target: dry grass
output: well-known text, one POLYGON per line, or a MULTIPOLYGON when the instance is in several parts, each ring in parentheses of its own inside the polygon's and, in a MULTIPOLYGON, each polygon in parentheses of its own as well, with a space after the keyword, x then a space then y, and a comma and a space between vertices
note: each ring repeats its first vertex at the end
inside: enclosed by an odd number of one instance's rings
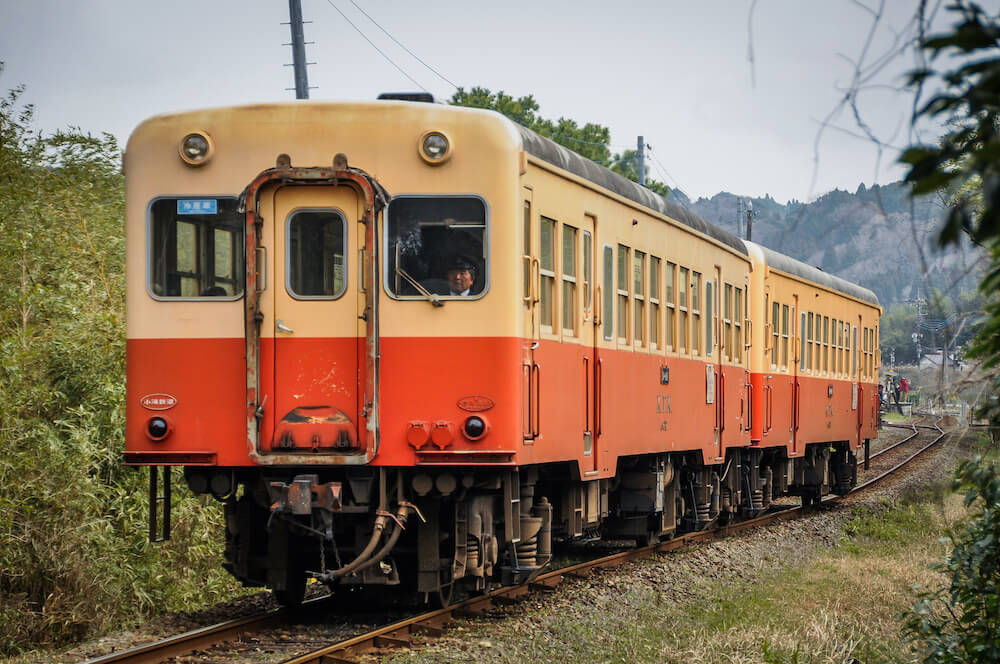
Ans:
POLYGON ((549 662, 792 663, 809 662, 839 664, 918 661, 901 635, 898 614, 914 605, 917 585, 928 587, 940 580, 927 565, 942 558, 947 550, 939 535, 964 514, 960 497, 937 489, 890 507, 860 512, 845 526, 843 540, 832 549, 819 547, 808 555, 789 556, 800 561, 777 571, 772 561, 746 560, 746 569, 755 570, 737 581, 705 575, 680 588, 668 584, 597 582, 599 588, 544 602, 521 617, 490 624, 481 622, 448 635, 439 645, 392 656, 391 662, 549 662))

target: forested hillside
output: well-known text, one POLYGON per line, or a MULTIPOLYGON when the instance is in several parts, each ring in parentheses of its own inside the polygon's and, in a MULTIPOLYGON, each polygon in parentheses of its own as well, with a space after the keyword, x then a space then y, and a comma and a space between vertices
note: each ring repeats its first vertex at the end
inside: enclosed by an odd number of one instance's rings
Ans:
MULTIPOLYGON (((769 197, 753 198, 753 240, 873 290, 887 310, 896 304, 919 296, 926 298, 935 290, 956 298, 962 293, 973 291, 982 275, 975 267, 983 252, 966 241, 941 250, 936 240, 944 211, 943 204, 936 196, 925 196, 911 201, 908 186, 900 181, 885 186, 859 187, 855 193, 835 189, 808 204, 793 200, 784 205, 769 197)), ((738 196, 724 192, 709 198, 680 202, 708 220, 736 233, 738 196)))

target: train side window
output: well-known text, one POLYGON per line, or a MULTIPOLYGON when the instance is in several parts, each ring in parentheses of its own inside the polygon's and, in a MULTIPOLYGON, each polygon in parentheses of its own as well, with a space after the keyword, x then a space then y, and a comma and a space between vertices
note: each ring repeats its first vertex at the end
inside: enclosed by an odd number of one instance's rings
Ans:
POLYGON ((710 279, 706 279, 705 286, 705 354, 710 357, 713 355, 713 347, 715 340, 713 335, 714 315, 714 300, 715 294, 714 281, 710 279))
POLYGON ((149 261, 148 268, 149 292, 156 298, 235 298, 242 295, 244 280, 244 254, 243 227, 237 209, 236 198, 189 199, 172 197, 155 199, 149 207, 149 261))
POLYGON ((592 317, 592 312, 594 305, 592 301, 593 294, 592 292, 593 286, 592 282, 593 278, 592 261, 592 237, 590 231, 583 231, 583 254, 582 258, 583 276, 583 306, 584 314, 592 317))
POLYGON ((691 275, 691 303, 690 307, 691 325, 691 351, 692 355, 699 355, 701 352, 701 336, 700 315, 701 303, 700 299, 701 295, 701 287, 702 277, 701 273, 692 271, 691 275))
POLYGON ((605 245, 603 251, 603 285, 602 289, 603 309, 602 321, 603 331, 603 338, 609 341, 614 339, 614 295, 613 291, 614 261, 613 249, 609 246, 605 245))
POLYGON ((339 212, 324 210, 297 210, 290 215, 287 222, 286 239, 287 252, 286 289, 295 299, 336 299, 342 295, 346 287, 345 264, 347 242, 346 219, 339 212))
POLYGON ((778 302, 772 302, 772 337, 771 360, 771 365, 772 369, 776 369, 778 365, 779 347, 779 338, 781 331, 779 323, 780 305, 778 302))
POLYGON ((540 301, 540 321, 543 332, 553 333, 555 329, 555 245, 555 221, 542 216, 540 227, 540 280, 541 284, 540 301))
POLYGON ((633 333, 635 342, 637 346, 643 345, 645 302, 645 253, 638 251, 634 251, 632 264, 633 266, 633 278, 634 310, 633 333))
POLYGON ((831 359, 830 370, 832 375, 839 376, 839 368, 838 361, 839 349, 837 337, 837 333, 838 323, 836 319, 831 319, 830 327, 831 331, 831 359))
POLYGON ((732 341, 732 300, 733 288, 731 284, 726 283, 724 286, 723 305, 723 338, 724 356, 726 360, 733 360, 732 341))
POLYGON ((789 305, 782 305, 782 352, 781 354, 782 368, 787 370, 789 366, 788 362, 789 356, 789 305))
POLYGON ((665 292, 666 301, 665 306, 665 344, 668 350, 674 350, 675 346, 674 320, 675 318, 675 281, 676 265, 668 261, 666 264, 665 275, 666 279, 665 292))
POLYGON ((688 329, 687 325, 688 311, 688 288, 689 270, 681 266, 678 271, 678 350, 682 353, 686 352, 688 347, 688 329))
POLYGON ((853 336, 851 346, 851 374, 852 378, 856 378, 858 365, 857 366, 858 338, 858 330, 857 326, 853 326, 853 336))
MULTIPOLYGON (((402 195, 392 198, 388 207, 385 240, 385 270, 384 286, 389 295, 397 299, 426 300, 429 293, 456 301, 480 298, 486 291, 489 283, 489 266, 487 255, 488 208, 484 199, 471 195, 402 195), (456 272, 469 272, 454 283, 448 277, 456 272), (462 289, 457 288, 470 278, 472 283, 462 289)), ((526 205, 522 211, 530 223, 530 208, 526 205)), ((530 232, 525 237, 525 250, 530 250, 530 232)))
POLYGON ((562 324, 564 333, 572 336, 576 336, 577 317, 576 312, 577 282, 577 229, 567 225, 563 225, 563 259, 562 263, 563 283, 563 315, 562 324))
POLYGON ((617 293, 618 317, 618 341, 629 344, 628 324, 629 318, 629 287, 628 278, 630 262, 629 257, 629 248, 623 245, 618 245, 617 293))
POLYGON ((742 355, 743 351, 743 329, 742 325, 743 319, 743 290, 739 288, 734 288, 734 310, 733 314, 734 336, 734 357, 736 363, 742 363, 743 359, 742 355))
POLYGON ((800 312, 801 321, 800 322, 800 331, 799 335, 800 339, 800 355, 799 359, 800 365, 799 367, 800 371, 805 371, 807 364, 807 328, 806 326, 807 316, 806 312, 800 312))
POLYGON ((661 262, 659 258, 654 256, 649 256, 649 318, 650 322, 649 331, 649 343, 652 348, 662 349, 662 342, 660 336, 660 270, 661 262))
POLYGON ((829 374, 829 316, 823 316, 823 351, 822 370, 824 374, 829 374))
POLYGON ((815 366, 816 348, 816 341, 815 332, 813 328, 813 315, 810 311, 807 318, 806 349, 806 370, 811 372, 815 366))
POLYGON ((526 200, 523 207, 523 251, 522 255, 523 269, 523 295, 525 306, 530 309, 531 303, 531 202, 526 200))

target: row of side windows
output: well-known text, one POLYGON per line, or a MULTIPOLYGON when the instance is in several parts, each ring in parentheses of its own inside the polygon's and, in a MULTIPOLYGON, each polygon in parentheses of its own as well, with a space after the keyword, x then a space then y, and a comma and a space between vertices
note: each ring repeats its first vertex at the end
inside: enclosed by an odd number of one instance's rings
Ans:
MULTIPOLYGON (((814 312, 799 312, 799 370, 804 373, 841 378, 857 378, 860 369, 862 379, 872 379, 876 370, 875 351, 877 345, 877 328, 862 327, 861 344, 859 348, 859 328, 847 322, 814 312)), ((794 328, 794 307, 775 301, 770 303, 769 340, 770 367, 775 370, 788 370, 793 359, 789 357, 790 340, 796 336, 794 328)))

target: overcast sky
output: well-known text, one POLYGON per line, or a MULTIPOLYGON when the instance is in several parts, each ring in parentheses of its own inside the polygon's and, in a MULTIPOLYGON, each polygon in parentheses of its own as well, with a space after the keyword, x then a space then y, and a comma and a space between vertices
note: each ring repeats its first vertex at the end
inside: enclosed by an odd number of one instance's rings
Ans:
MULTIPOLYGON (((873 17, 852 0, 757 0, 750 28, 750 0, 662 0, 655 2, 512 0, 502 3, 471 0, 353 0, 384 29, 455 86, 499 88, 515 96, 534 94, 544 117, 564 116, 610 127, 614 152, 634 147, 640 133, 651 147, 650 175, 695 197, 727 192, 805 201, 836 187, 854 190, 859 183, 888 182, 901 178, 892 149, 884 155, 878 173, 874 146, 832 128, 823 133, 814 182, 814 147, 821 121, 836 108, 855 67, 846 59, 860 56, 873 17)), ((36 105, 36 126, 47 131, 74 125, 90 132, 111 132, 124 143, 134 126, 150 115, 191 108, 294 99, 290 51, 287 0, 0 0, 0 61, 7 63, 0 84, 4 90, 25 83, 24 101, 36 105)), ((335 5, 387 56, 438 99, 447 100, 456 89, 411 57, 347 0, 302 0, 306 36, 312 100, 373 100, 382 91, 410 91, 418 88, 375 50, 335 9, 335 5)), ((911 99, 881 87, 861 95, 863 117, 884 141, 906 145, 911 99)), ((892 46, 892 29, 901 30, 913 12, 916 0, 886 0, 886 16, 869 53, 869 63, 892 46)), ((897 87, 913 61, 897 59, 875 81, 897 87)), ((834 119, 839 126, 859 131, 849 111, 834 119)), ((986 0, 983 5, 995 12, 1000 0, 986 0)))

